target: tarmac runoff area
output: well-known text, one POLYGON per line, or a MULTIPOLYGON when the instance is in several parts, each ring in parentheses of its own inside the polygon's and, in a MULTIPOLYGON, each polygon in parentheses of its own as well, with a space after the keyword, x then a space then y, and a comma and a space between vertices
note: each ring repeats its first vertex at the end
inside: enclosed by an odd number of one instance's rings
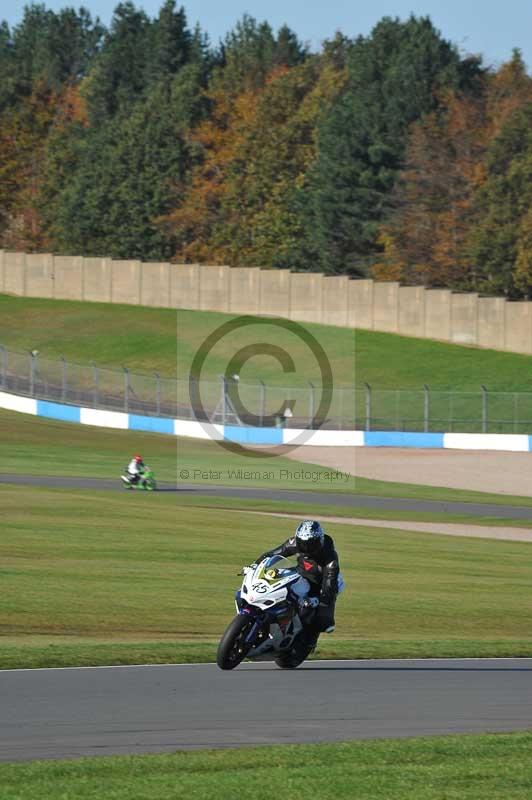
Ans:
POLYGON ((0 671, 0 761, 21 761, 121 754, 161 753, 185 749, 292 743, 333 742, 357 739, 422 736, 452 733, 508 732, 532 728, 532 709, 525 699, 532 696, 532 659, 441 659, 407 660, 328 661, 310 662, 293 671, 281 670, 269 662, 244 664, 227 673, 210 664, 20 670, 0 671))

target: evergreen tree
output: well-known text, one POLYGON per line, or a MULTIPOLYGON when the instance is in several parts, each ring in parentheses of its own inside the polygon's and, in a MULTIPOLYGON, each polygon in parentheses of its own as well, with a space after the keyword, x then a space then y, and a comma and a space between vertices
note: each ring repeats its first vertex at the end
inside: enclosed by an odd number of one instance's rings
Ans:
MULTIPOLYGON (((378 249, 377 240, 380 224, 388 210, 388 199, 403 158, 408 129, 412 122, 436 106, 435 89, 439 86, 451 86, 461 84, 460 60, 455 48, 438 34, 429 19, 411 17, 407 22, 386 18, 377 25, 369 38, 360 37, 353 45, 348 62, 349 78, 347 89, 321 124, 319 131, 319 156, 310 176, 308 206, 311 235, 321 268, 326 272, 359 274, 364 272, 364 265, 372 262, 378 249)), ((471 66, 467 65, 464 77, 469 79, 471 66)))

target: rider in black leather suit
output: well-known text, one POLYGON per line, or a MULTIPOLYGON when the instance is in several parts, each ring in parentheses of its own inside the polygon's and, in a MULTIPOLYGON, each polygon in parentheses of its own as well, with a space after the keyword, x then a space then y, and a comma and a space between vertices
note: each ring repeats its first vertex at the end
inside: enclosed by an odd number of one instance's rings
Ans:
POLYGON ((324 631, 331 632, 335 627, 334 612, 338 588, 339 560, 332 537, 324 533, 319 521, 308 520, 301 523, 296 530, 296 534, 277 547, 264 553, 258 558, 257 562, 268 556, 279 555, 286 557, 297 555, 300 574, 308 580, 311 585, 309 596, 320 598, 316 613, 312 615, 306 628, 307 637, 310 644, 315 644, 320 633, 324 631))

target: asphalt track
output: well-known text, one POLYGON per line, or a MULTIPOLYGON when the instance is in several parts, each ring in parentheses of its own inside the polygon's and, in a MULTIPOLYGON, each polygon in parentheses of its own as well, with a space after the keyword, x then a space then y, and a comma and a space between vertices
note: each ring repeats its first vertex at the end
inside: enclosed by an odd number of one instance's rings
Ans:
POLYGON ((532 728, 532 709, 526 698, 532 697, 532 659, 477 660, 333 661, 312 662, 293 671, 280 670, 270 663, 244 664, 232 672, 222 672, 214 664, 30 670, 0 672, 0 760, 8 761, 120 754, 162 753, 183 749, 397 737, 470 732, 505 732, 532 728))
MULTIPOLYGON (((474 503, 422 500, 416 499, 375 497, 365 495, 342 493, 257 488, 253 487, 179 483, 178 485, 158 483, 159 491, 230 498, 270 500, 305 503, 311 508, 312 504, 338 506, 354 508, 371 508, 396 511, 414 511, 455 514, 466 514, 497 517, 509 519, 532 520, 532 507, 506 505, 491 503, 474 503)), ((6 484, 62 488, 124 491, 118 480, 94 478, 77 478, 73 477, 0 474, 0 484, 6 484)))

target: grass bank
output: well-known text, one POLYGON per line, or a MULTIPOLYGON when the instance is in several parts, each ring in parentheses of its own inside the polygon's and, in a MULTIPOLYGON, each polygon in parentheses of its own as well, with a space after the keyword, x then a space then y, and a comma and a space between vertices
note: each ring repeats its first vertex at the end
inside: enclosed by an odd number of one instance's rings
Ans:
MULTIPOLYGON (((102 366, 127 365, 131 370, 153 372, 158 371, 167 376, 186 376, 197 348, 209 333, 235 315, 221 313, 147 308, 123 305, 23 298, 0 295, 0 344, 23 351, 38 349, 43 357, 58 358, 62 355, 68 360, 89 364, 93 361, 102 366)), ((337 385, 353 385, 354 379, 361 387, 365 381, 376 388, 422 388, 425 383, 433 388, 478 391, 482 383, 492 390, 509 391, 532 391, 532 357, 383 333, 303 323, 328 353, 337 385)), ((287 376, 274 359, 265 356, 252 358, 242 370, 242 378, 255 379, 260 378, 274 385, 301 384, 319 376, 314 359, 306 345, 281 331, 274 332, 268 327, 272 343, 287 347, 296 364, 296 372, 287 376)), ((254 342, 266 329, 264 325, 248 332, 241 330, 224 338, 214 349, 205 366, 206 375, 214 379, 225 370, 229 357, 249 341, 254 342)))
POLYGON ((47 800, 51 797, 60 797, 64 800, 88 800, 104 796, 110 800, 129 800, 133 797, 156 800, 165 797, 205 800, 212 797, 231 800, 243 792, 260 800, 271 797, 272 787, 279 787, 294 800, 306 800, 311 785, 313 794, 321 800, 381 800, 388 797, 397 800, 439 800, 455 798, 462 800, 529 800, 532 787, 532 764, 530 758, 532 733, 445 736, 395 740, 349 742, 337 744, 301 745, 180 752, 171 755, 89 758, 76 761, 38 762, 0 765, 0 782, 5 800, 47 800))
MULTIPOLYGON (((233 598, 240 566, 293 533, 293 521, 179 504, 179 495, 151 494, 125 494, 0 487, 4 529, 0 542, 0 628, 2 632, 1 667, 88 663, 125 663, 185 660, 213 660, 215 644, 234 612, 233 598)), ((327 527, 337 543, 347 587, 337 606, 338 635, 324 640, 320 655, 330 657, 513 655, 532 655, 530 631, 532 563, 529 544, 408 533, 330 523, 327 527)))

